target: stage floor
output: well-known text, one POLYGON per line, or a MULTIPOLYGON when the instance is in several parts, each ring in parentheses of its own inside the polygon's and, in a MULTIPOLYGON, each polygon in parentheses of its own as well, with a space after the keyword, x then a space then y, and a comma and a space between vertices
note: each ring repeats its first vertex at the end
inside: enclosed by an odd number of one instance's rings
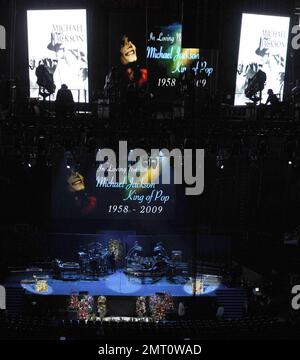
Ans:
MULTIPOLYGON (((18 281, 27 293, 42 295, 51 295, 55 296, 60 295, 69 295, 72 293, 87 292, 93 296, 97 296, 101 295, 108 296, 150 296, 157 292, 167 292, 174 296, 183 297, 193 295, 191 279, 173 279, 177 281, 171 281, 165 277, 161 278, 154 282, 154 280, 147 278, 142 279, 134 277, 129 277, 121 271, 106 276, 93 281, 89 280, 68 281, 49 279, 48 282, 48 291, 41 293, 35 292, 35 283, 23 283, 20 281, 26 279, 24 277, 18 281)), ((220 278, 213 275, 200 275, 199 280, 201 278, 204 284, 204 290, 202 294, 196 294, 199 296, 216 296, 215 291, 226 288, 220 282, 220 278)))

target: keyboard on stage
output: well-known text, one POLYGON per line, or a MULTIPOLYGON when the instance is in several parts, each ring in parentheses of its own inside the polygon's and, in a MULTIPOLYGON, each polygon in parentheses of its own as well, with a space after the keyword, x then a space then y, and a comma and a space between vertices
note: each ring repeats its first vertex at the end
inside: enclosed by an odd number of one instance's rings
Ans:
POLYGON ((78 263, 72 262, 68 262, 60 265, 61 275, 61 279, 64 280, 79 280, 80 278, 80 266, 78 263))

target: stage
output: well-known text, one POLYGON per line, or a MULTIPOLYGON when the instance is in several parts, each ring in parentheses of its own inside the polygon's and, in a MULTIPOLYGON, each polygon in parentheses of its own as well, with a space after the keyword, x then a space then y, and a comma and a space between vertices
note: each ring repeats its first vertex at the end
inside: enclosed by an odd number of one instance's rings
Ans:
MULTIPOLYGON (((158 279, 133 277, 126 275, 120 270, 115 273, 100 277, 94 280, 75 280, 77 281, 56 280, 49 276, 47 281, 48 285, 48 290, 44 292, 36 292, 35 283, 30 276, 25 273, 11 276, 9 280, 10 286, 13 282, 17 286, 21 285, 27 294, 34 294, 44 296, 51 296, 68 295, 75 293, 86 292, 93 296, 150 296, 158 292, 166 292, 175 297, 189 297, 193 295, 192 281, 191 277, 187 278, 179 277, 169 279, 165 276, 158 279)), ((218 276, 202 274, 197 276, 197 279, 201 279, 204 285, 202 294, 197 293, 196 296, 215 296, 216 290, 221 290, 225 288, 218 276)))
POLYGON ((53 279, 51 271, 33 271, 33 267, 29 269, 12 272, 5 283, 8 295, 17 306, 11 305, 9 311, 14 314, 21 310, 27 313, 40 315, 47 314, 59 319, 77 319, 76 313, 68 311, 71 294, 80 297, 87 295, 93 296, 95 303, 99 297, 104 296, 107 302, 107 316, 128 317, 135 317, 137 298, 144 295, 148 302, 152 295, 167 293, 174 299, 174 311, 170 314, 170 319, 177 316, 177 310, 180 302, 183 302, 187 309, 187 319, 205 319, 214 318, 218 307, 225 307, 224 318, 234 319, 242 317, 244 304, 247 300, 247 295, 244 289, 228 287, 221 277, 213 274, 197 274, 196 280, 188 276, 179 278, 179 276, 170 278, 166 276, 158 278, 128 276, 120 269, 116 272, 91 280, 86 279, 70 280, 53 279), (37 291, 37 281, 47 282, 46 291, 37 291))
MULTIPOLYGON (((171 282, 165 277, 155 281, 151 279, 144 279, 133 277, 129 277, 121 271, 106 276, 97 280, 90 281, 86 280, 72 281, 66 281, 49 279, 48 284, 48 291, 44 293, 37 293, 35 290, 35 284, 22 284, 22 286, 27 292, 42 295, 68 295, 72 293, 87 292, 93 296, 103 295, 104 296, 150 296, 157 292, 168 292, 170 295, 183 297, 193 295, 191 282, 191 278, 183 283, 177 283, 171 282), (149 281, 152 283, 147 283, 149 281)), ((203 275, 204 285, 204 291, 202 294, 198 294, 199 296, 204 295, 214 296, 216 290, 221 286, 217 277, 210 275, 203 275)))

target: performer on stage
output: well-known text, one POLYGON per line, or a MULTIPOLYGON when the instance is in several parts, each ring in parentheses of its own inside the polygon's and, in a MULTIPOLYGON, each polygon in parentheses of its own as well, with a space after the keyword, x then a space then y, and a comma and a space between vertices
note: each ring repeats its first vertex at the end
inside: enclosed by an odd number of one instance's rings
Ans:
POLYGON ((272 89, 269 89, 268 92, 268 98, 266 102, 266 105, 270 104, 271 110, 271 117, 272 119, 279 114, 280 110, 280 102, 278 98, 274 93, 272 89))
POLYGON ((272 89, 269 89, 268 92, 268 96, 269 94, 267 101, 266 100, 266 105, 270 104, 273 107, 278 107, 280 103, 280 102, 278 98, 274 93, 272 89))
POLYGON ((56 97, 56 104, 55 102, 56 108, 56 112, 58 116, 64 116, 67 114, 72 115, 74 112, 74 101, 73 96, 71 91, 66 84, 62 84, 60 89, 58 91, 56 97))

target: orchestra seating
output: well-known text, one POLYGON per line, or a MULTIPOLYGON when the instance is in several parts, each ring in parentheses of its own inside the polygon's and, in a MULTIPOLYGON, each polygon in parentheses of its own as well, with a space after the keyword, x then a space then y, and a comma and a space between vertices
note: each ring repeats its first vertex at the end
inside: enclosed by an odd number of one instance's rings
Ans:
POLYGON ((187 339, 191 340, 230 339, 282 339, 299 336, 300 328, 300 324, 292 325, 288 322, 266 317, 249 317, 237 320, 228 321, 224 320, 219 321, 215 320, 177 321, 151 322, 117 322, 119 321, 110 322, 70 320, 66 321, 62 320, 45 319, 21 315, 10 318, 3 312, 0 316, 0 329, 5 339, 14 339, 18 340, 25 339, 57 340, 64 339, 71 340, 82 339, 107 340, 120 337, 129 339, 133 337, 138 340, 164 339, 177 340, 182 340, 187 339))

